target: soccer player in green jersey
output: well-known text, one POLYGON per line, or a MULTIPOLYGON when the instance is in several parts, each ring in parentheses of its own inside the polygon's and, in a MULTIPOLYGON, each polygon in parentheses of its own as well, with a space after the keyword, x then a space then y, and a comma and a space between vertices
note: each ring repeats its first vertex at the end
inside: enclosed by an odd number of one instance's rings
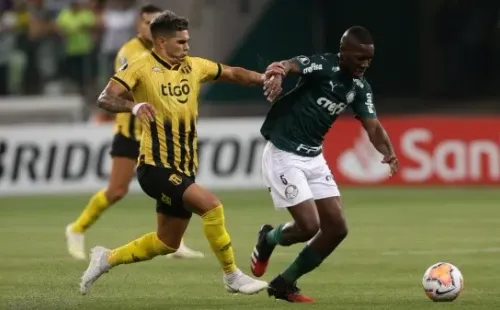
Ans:
MULTIPOLYGON (((348 29, 341 38, 340 50, 338 54, 320 54, 309 57, 303 56, 271 64, 268 71, 282 64, 287 74, 300 74, 300 80, 295 88, 274 102, 261 128, 261 133, 268 141, 263 152, 262 165, 264 180, 269 189, 276 209, 287 209, 293 218, 291 222, 274 227, 266 223, 259 231, 257 243, 251 255, 251 268, 254 276, 261 276, 265 273, 271 254, 277 245, 288 246, 301 242, 307 242, 305 247, 287 269, 269 283, 268 294, 276 298, 292 302, 312 302, 311 298, 301 295, 296 283, 299 278, 319 266, 347 236, 347 227, 341 203, 339 190, 322 153, 322 144, 326 134, 339 115, 349 107, 365 129, 372 143, 379 152, 384 155, 383 163, 389 164, 393 175, 398 169, 398 161, 387 133, 377 118, 371 87, 364 77, 364 73, 371 63, 374 53, 374 45, 370 32, 362 27, 356 26, 348 29)), ((265 90, 265 94, 271 102, 275 94, 269 94, 265 90)), ((281 76, 276 76, 272 79, 281 79, 281 76)))

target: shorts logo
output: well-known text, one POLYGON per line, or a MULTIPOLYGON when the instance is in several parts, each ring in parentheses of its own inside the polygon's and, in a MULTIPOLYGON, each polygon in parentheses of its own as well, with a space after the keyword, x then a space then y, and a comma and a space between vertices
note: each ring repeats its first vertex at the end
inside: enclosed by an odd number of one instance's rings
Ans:
POLYGON ((172 205, 171 198, 163 193, 161 193, 161 201, 167 205, 171 206, 172 205))
POLYGON ((288 185, 285 189, 285 195, 287 199, 294 199, 298 194, 298 188, 294 185, 288 185))
POLYGON ((174 185, 177 186, 181 184, 182 183, 182 179, 181 176, 180 176, 176 174, 172 174, 172 176, 171 174, 168 180, 174 185))

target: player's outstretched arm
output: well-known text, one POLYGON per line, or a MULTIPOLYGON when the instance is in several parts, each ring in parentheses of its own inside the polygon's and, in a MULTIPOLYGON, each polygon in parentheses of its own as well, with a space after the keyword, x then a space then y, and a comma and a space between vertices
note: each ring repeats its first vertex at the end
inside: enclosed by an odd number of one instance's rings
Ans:
POLYGON ((249 70, 239 67, 234 67, 223 65, 220 77, 218 80, 221 81, 232 82, 246 86, 262 85, 266 79, 266 77, 269 77, 273 75, 284 75, 284 68, 281 66, 277 66, 271 70, 263 74, 253 71, 249 70))
POLYGON ((132 112, 133 106, 135 105, 134 101, 125 98, 130 98, 127 89, 114 80, 110 80, 104 89, 99 96, 97 102, 98 106, 103 109, 109 112, 115 113, 128 112, 132 112))
POLYGON ((360 120, 364 128, 367 133, 370 140, 373 145, 384 157, 382 162, 390 165, 391 171, 391 175, 395 174, 398 170, 399 166, 399 163, 394 151, 394 149, 387 133, 380 122, 377 117, 361 117, 360 120))
POLYGON ((285 76, 291 73, 294 74, 307 74, 314 73, 313 70, 309 71, 304 71, 304 68, 307 68, 311 63, 311 61, 316 61, 320 62, 323 60, 317 58, 322 56, 315 55, 311 57, 302 56, 298 56, 291 59, 274 62, 269 65, 266 70, 266 76, 270 74, 268 71, 273 70, 277 67, 283 67, 284 71, 284 76, 285 76))

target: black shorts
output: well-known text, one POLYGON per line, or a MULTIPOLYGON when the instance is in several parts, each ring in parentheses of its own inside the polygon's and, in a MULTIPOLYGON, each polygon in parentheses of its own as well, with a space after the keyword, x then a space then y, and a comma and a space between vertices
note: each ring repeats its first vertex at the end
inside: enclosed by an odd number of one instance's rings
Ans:
POLYGON ((195 183, 194 178, 189 177, 178 171, 168 168, 163 168, 141 163, 137 168, 137 178, 142 189, 147 195, 156 200, 156 212, 175 217, 187 219, 191 218, 192 213, 186 206, 183 200, 183 195, 189 186, 195 183))
POLYGON ((114 137, 112 143, 110 155, 113 157, 124 157, 132 159, 137 160, 139 153, 140 143, 132 138, 128 138, 117 132, 114 137))

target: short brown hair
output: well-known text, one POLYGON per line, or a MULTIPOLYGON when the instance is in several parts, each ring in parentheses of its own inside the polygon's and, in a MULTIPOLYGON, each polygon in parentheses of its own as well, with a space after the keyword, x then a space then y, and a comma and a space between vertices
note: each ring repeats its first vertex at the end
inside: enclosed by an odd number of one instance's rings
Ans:
POLYGON ((188 30, 189 22, 187 18, 178 16, 172 11, 167 10, 164 11, 151 22, 150 27, 151 33, 154 38, 160 35, 172 33, 178 31, 188 30))

